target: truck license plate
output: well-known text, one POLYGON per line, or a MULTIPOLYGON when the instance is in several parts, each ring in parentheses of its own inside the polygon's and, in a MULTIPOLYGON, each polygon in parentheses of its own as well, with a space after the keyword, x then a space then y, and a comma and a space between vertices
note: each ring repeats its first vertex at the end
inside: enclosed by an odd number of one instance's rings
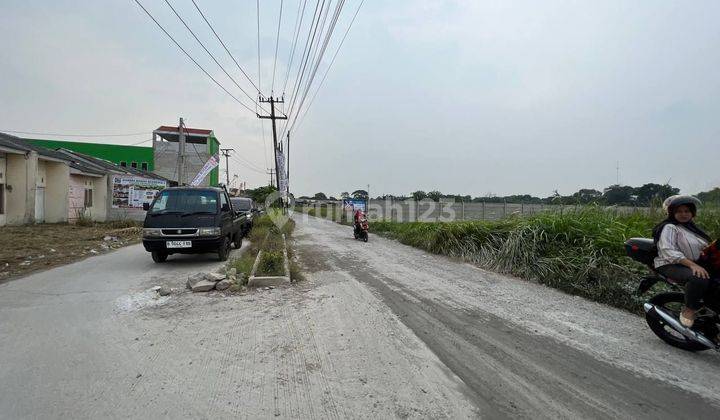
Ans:
POLYGON ((192 241, 166 241, 166 247, 169 248, 188 248, 192 247, 192 241))

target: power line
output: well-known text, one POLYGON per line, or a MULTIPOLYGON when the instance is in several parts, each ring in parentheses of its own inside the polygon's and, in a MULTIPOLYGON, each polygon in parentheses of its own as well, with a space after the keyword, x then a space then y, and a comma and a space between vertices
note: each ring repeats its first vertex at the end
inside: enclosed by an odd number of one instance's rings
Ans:
POLYGON ((116 134, 72 134, 66 133, 44 132, 33 132, 13 130, 0 129, 0 132, 11 133, 15 134, 38 135, 58 136, 63 137, 126 137, 134 136, 152 134, 149 132, 144 132, 116 134))
POLYGON ((230 157, 233 161, 250 170, 259 173, 264 174, 267 172, 263 170, 259 170, 238 159, 237 159, 235 155, 231 155, 230 157))
MULTIPOLYGON (((305 116, 312 105, 318 93, 324 84, 328 74, 334 63, 337 57, 340 50, 343 45, 356 18, 365 0, 361 0, 361 1, 353 16, 353 17, 340 42, 332 58, 330 63, 327 68, 320 83, 314 93, 300 120, 297 124, 298 130, 304 120, 305 116)), ((290 129, 292 130, 294 128, 294 124, 290 129)))
POLYGON ((146 8, 142 4, 139 0, 134 0, 165 34, 199 69, 219 87, 228 95, 232 98, 239 104, 251 112, 254 110, 242 102, 230 92, 211 75, 177 42, 146 8))
POLYGON ((263 171, 263 169, 259 166, 253 163, 240 155, 234 154, 236 155, 234 155, 230 157, 235 157, 236 159, 240 159, 247 165, 257 170, 263 171))
POLYGON ((197 4, 195 0, 191 0, 194 6, 220 43, 242 73, 258 92, 260 92, 259 87, 255 85, 255 84, 245 71, 244 71, 221 38, 215 30, 202 11, 197 4))
POLYGON ((293 113, 295 103, 297 100, 300 89, 296 90, 294 94, 290 113, 293 114, 292 121, 288 120, 283 129, 283 133, 292 130, 299 115, 317 73, 319 67, 335 28, 340 15, 341 10, 344 5, 344 0, 340 0, 336 4, 334 13, 327 31, 325 31, 325 23, 330 6, 329 3, 324 17, 320 35, 315 46, 319 46, 324 33, 324 38, 321 49, 319 51, 316 49, 313 55, 310 73, 310 75, 304 85, 304 88, 301 95, 302 97, 297 108, 297 111, 293 113))
MULTIPOLYGON (((292 115, 297 97, 297 93, 304 77, 311 46, 314 42, 315 37, 324 5, 326 0, 323 0, 322 5, 320 5, 320 0, 317 0, 314 12, 313 13, 313 19, 310 25, 302 56, 302 64, 300 64, 298 71, 298 75, 295 80, 294 85, 293 92, 291 96, 290 105, 288 115, 292 115), (318 14, 318 6, 320 8, 318 14)), ((287 120, 282 131, 284 132, 287 127, 287 120)))
POLYGON ((298 2, 298 12, 296 16, 296 23, 295 27, 293 43, 292 44, 290 57, 289 57, 287 70, 282 92, 284 94, 287 86, 297 44, 297 41, 304 17, 305 8, 306 6, 307 0, 304 0, 302 5, 298 2), (302 6, 302 11, 301 12, 300 6, 302 6))
POLYGON ((284 1, 282 0, 280 2, 280 7, 278 23, 277 29, 276 42, 274 58, 273 71, 273 75, 271 87, 271 96, 274 90, 275 76, 276 72, 277 56, 279 43, 279 38, 282 18, 283 6, 284 1))
MULTIPOLYGON (((258 72, 257 77, 258 75, 258 86, 262 86, 261 85, 261 72, 260 49, 260 4, 259 0, 256 0, 257 20, 257 42, 258 72)), ((260 88, 258 87, 258 96, 260 96, 261 92, 260 88)))
MULTIPOLYGON (((255 102, 254 98, 245 91, 237 82, 226 70, 198 37, 168 0, 164 0, 176 16, 182 23, 191 34, 193 37, 203 49, 224 73, 251 101, 255 102)), ((261 110, 263 108, 260 106, 261 110)))
POLYGON ((328 45, 331 38, 340 15, 341 10, 344 5, 344 0, 340 0, 336 5, 336 9, 324 39, 323 45, 317 56, 317 61, 315 61, 312 72, 309 78, 304 92, 296 113, 295 113, 292 123, 290 123, 288 130, 292 130, 303 106, 316 75, 328 45))

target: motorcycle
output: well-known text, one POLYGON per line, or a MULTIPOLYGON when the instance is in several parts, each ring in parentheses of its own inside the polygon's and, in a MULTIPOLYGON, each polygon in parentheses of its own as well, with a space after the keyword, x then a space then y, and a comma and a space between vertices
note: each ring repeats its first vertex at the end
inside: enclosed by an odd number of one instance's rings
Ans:
POLYGON ((658 293, 651 297, 644 305, 646 322, 655 335, 670 345, 688 351, 702 351, 710 349, 720 352, 720 344, 718 338, 720 319, 720 302, 705 299, 705 306, 697 312, 696 319, 692 327, 688 328, 680 323, 679 316, 684 304, 684 291, 681 285, 672 279, 662 275, 654 269, 653 260, 658 255, 654 240, 646 238, 631 238, 625 242, 626 253, 629 257, 648 266, 650 273, 642 279, 638 288, 638 294, 646 294, 656 284, 661 282, 666 284, 669 290, 658 293))
POLYGON ((367 218, 363 216, 358 221, 354 226, 354 238, 363 240, 364 242, 368 242, 368 234, 369 226, 367 218))

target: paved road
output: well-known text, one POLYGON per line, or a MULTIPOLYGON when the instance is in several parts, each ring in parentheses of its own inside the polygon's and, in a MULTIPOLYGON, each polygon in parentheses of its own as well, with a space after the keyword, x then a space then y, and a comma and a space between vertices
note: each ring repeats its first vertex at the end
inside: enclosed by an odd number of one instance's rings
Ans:
POLYGON ((373 235, 367 244, 352 240, 348 228, 315 218, 298 222, 296 247, 308 280, 286 288, 250 291, 237 295, 188 293, 182 289, 188 274, 221 266, 211 257, 172 257, 168 264, 156 265, 138 245, 0 285, 0 418, 451 418, 556 417, 719 418, 720 360, 714 353, 688 354, 667 347, 652 336, 639 318, 526 282, 482 271, 466 264, 431 255, 373 235), (169 298, 153 299, 149 287, 165 284, 179 289, 169 298))

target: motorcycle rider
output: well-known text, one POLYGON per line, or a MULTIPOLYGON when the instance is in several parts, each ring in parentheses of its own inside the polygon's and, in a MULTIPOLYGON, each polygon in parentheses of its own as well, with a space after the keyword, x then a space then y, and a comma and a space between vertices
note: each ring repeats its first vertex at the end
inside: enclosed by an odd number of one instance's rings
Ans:
POLYGON ((365 214, 364 213, 361 209, 357 209, 354 214, 354 230, 356 234, 361 229, 360 224, 361 220, 365 218, 365 214))
POLYGON ((663 204, 663 208, 667 211, 667 218, 653 228, 653 237, 657 246, 658 254, 654 261, 654 266, 659 273, 685 286, 685 304, 680 315, 680 322, 687 327, 691 327, 694 323, 697 311, 702 307, 702 300, 714 285, 707 270, 697 263, 702 251, 710 242, 710 237, 693 222, 697 214, 697 208, 701 203, 699 199, 686 195, 675 195, 666 199, 663 204))

